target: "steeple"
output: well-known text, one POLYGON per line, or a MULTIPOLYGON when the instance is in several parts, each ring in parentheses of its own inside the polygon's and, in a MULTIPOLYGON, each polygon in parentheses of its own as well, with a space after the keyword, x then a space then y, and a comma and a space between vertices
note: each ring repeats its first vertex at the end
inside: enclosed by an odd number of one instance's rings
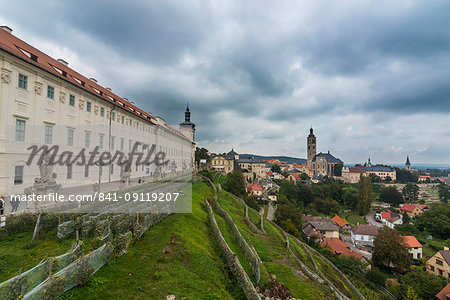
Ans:
POLYGON ((187 105, 185 113, 185 122, 190 122, 190 114, 191 114, 189 110, 189 104, 187 101, 187 105))
POLYGON ((407 156, 407 159, 405 165, 406 170, 410 170, 411 168, 411 164, 409 158, 409 156, 407 156))

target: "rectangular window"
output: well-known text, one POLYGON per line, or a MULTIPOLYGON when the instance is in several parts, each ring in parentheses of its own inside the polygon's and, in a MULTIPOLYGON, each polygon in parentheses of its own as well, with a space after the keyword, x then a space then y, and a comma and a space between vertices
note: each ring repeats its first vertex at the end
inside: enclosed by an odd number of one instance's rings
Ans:
POLYGON ((110 143, 111 150, 114 150, 115 146, 115 137, 113 137, 115 136, 111 137, 111 145, 110 143))
POLYGON ((19 185, 23 183, 23 178, 24 166, 15 166, 15 170, 14 185, 19 185))
POLYGON ((124 138, 121 138, 121 143, 120 147, 121 151, 124 151, 124 138))
POLYGON ((75 97, 74 95, 70 95, 69 98, 69 106, 75 107, 75 97))
POLYGON ((442 266, 443 266, 443 261, 438 259, 436 259, 436 264, 442 266))
POLYGON ((48 86, 47 93, 47 97, 51 99, 54 99, 54 87, 50 86, 48 86))
POLYGON ((90 132, 85 132, 85 147, 88 148, 90 147, 90 132))
POLYGON ((72 179, 72 165, 67 165, 67 179, 72 179))
POLYGON ((75 129, 70 128, 68 129, 67 138, 67 145, 69 146, 73 146, 74 130, 75 129))
POLYGON ((25 120, 22 120, 16 119, 16 125, 15 140, 18 141, 24 141, 25 139, 25 120))
POLYGON ((45 143, 48 144, 52 144, 52 138, 53 126, 49 125, 45 125, 45 143))
POLYGON ((115 112, 111 112, 111 117, 112 121, 115 121, 116 117, 116 116, 115 112))
POLYGON ((105 115, 105 110, 103 107, 100 109, 100 113, 101 117, 104 117, 105 115))
POLYGON ((123 115, 121 118, 121 123, 124 124, 125 119, 123 115))
POLYGON ((86 110, 87 112, 91 112, 91 106, 92 106, 91 102, 88 101, 86 106, 86 110))
POLYGON ((85 167, 84 173, 84 177, 89 177, 89 165, 86 164, 85 167))
POLYGON ((104 140, 104 136, 103 134, 99 134, 99 149, 103 149, 104 140))
POLYGON ((131 118, 129 121, 129 125, 132 126, 133 124, 133 122, 131 118))
POLYGON ((28 77, 25 75, 19 73, 18 82, 18 87, 22 89, 27 90, 27 83, 28 77))

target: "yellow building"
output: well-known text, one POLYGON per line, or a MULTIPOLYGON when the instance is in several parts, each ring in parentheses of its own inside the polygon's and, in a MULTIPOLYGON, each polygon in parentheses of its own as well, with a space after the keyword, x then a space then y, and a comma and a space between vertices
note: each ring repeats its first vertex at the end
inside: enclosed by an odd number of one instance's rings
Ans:
POLYGON ((442 276, 446 278, 450 278, 450 249, 449 251, 447 246, 445 250, 441 250, 435 253, 431 258, 427 260, 426 264, 426 268, 429 273, 436 275, 442 276))

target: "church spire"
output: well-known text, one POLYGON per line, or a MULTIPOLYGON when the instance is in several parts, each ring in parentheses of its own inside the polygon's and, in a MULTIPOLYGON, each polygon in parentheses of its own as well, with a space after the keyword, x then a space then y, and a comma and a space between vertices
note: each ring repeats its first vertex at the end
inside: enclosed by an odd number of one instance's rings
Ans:
POLYGON ((191 114, 189 110, 189 104, 187 101, 187 105, 185 113, 185 122, 190 122, 190 114, 191 114))

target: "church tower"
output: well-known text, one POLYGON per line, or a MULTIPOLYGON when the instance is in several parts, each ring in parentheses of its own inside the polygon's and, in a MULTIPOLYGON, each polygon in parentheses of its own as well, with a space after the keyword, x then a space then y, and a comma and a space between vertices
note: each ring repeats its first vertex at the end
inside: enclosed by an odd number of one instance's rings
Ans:
POLYGON ((310 129, 310 133, 307 138, 307 164, 309 169, 311 170, 312 168, 312 161, 313 159, 316 155, 316 138, 314 134, 313 133, 313 129, 312 126, 310 129))
POLYGON ((409 160, 409 156, 407 156, 407 159, 405 165, 406 170, 410 171, 411 169, 411 164, 409 160))
POLYGON ((188 138, 193 142, 194 142, 195 138, 195 124, 190 121, 190 116, 191 114, 189 110, 189 106, 188 103, 186 108, 185 115, 185 121, 179 124, 180 126, 180 131, 188 138))

